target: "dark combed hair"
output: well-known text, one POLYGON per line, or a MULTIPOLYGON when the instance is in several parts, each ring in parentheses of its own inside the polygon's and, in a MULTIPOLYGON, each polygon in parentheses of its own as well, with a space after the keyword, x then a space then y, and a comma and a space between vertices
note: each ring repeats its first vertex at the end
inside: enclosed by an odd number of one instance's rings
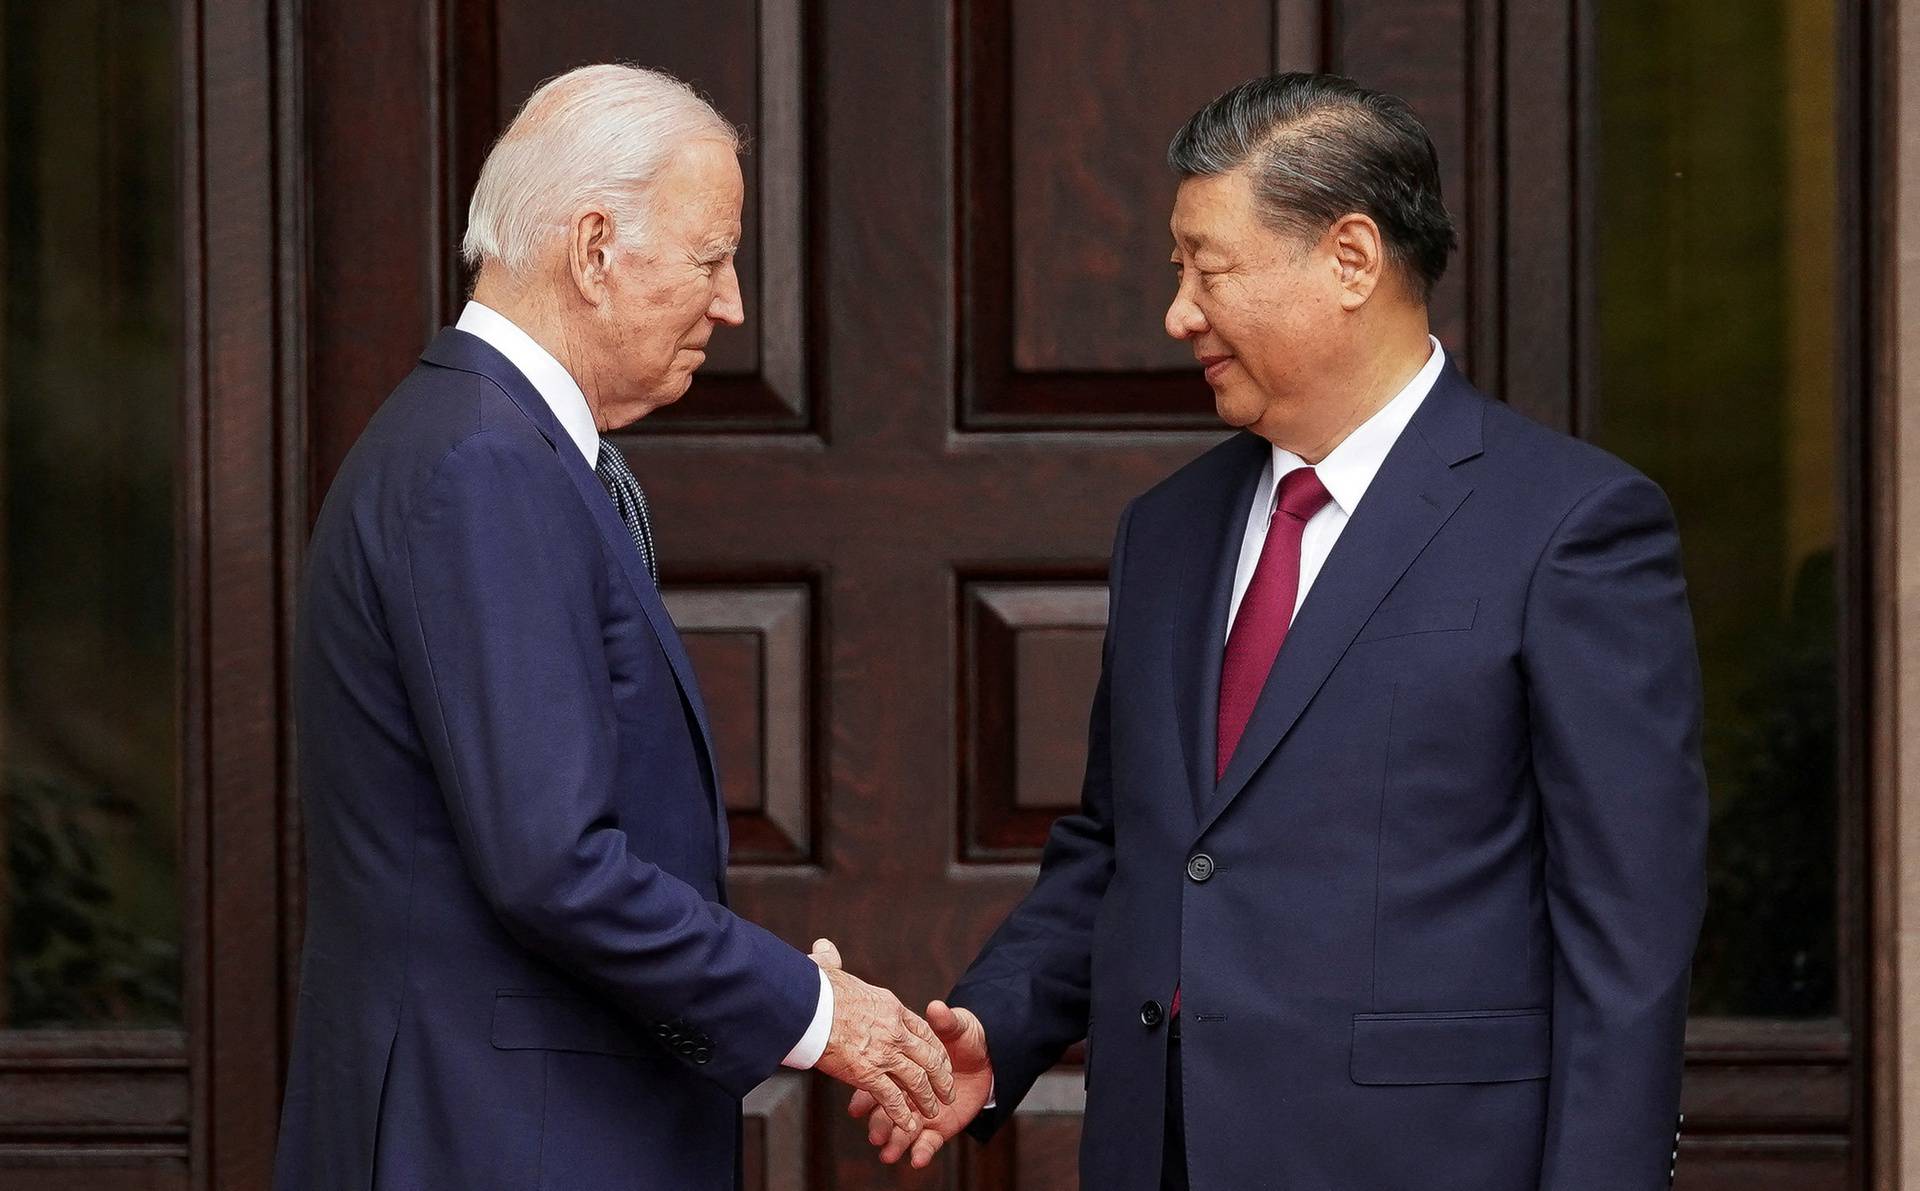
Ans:
POLYGON ((1195 113, 1173 138, 1168 150, 1168 164, 1183 178, 1223 174, 1246 167, 1261 213, 1272 227, 1315 238, 1344 214, 1364 213, 1380 226, 1389 254, 1421 301, 1428 301, 1458 242, 1452 219, 1443 203, 1437 154, 1429 134, 1404 101, 1336 75, 1289 72, 1258 77, 1234 87, 1195 113))

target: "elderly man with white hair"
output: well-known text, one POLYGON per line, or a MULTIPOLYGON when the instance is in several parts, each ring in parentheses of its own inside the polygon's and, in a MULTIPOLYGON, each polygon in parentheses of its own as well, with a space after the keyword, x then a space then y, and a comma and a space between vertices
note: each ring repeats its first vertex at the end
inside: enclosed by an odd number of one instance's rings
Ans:
POLYGON ((277 1159, 276 1188, 652 1188, 694 1191, 735 1187, 742 1095, 782 1065, 817 1068, 876 1095, 908 1127, 953 1098, 951 1069, 937 1036, 891 994, 848 975, 824 939, 810 957, 727 909, 727 834, 707 719, 693 672, 656 587, 655 545, 645 495, 617 449, 600 437, 682 397, 716 326, 744 321, 734 264, 743 194, 737 132, 685 86, 657 72, 603 64, 567 73, 536 90, 490 154, 473 197, 464 251, 479 270, 472 301, 377 413, 341 468, 315 526, 297 639, 297 705, 308 856, 307 926, 295 1041, 277 1159))

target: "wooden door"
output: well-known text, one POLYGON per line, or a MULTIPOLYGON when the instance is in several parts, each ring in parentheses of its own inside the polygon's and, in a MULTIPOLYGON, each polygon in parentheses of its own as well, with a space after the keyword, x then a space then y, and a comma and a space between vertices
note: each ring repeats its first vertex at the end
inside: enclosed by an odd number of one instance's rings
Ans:
MULTIPOLYGON (((735 842, 733 884, 739 909, 797 944, 829 934, 855 970, 918 1003, 942 992, 1031 879, 1047 823, 1075 801, 1105 609, 1104 573, 1113 524, 1123 503, 1222 436, 1187 351, 1161 334, 1172 180, 1161 161, 1167 139, 1191 111, 1233 82, 1272 68, 1336 68, 1411 99, 1435 136, 1464 247, 1436 296, 1436 331, 1479 383, 1552 425, 1581 427, 1591 380, 1592 230, 1584 215, 1588 48, 1576 5, 1475 0, 955 0, 953 4, 727 0, 663 6, 611 0, 344 0, 308 8, 303 41, 310 200, 305 311, 308 491, 317 502, 346 448, 433 331, 455 317, 464 283, 454 260, 468 194, 490 140, 537 81, 581 62, 626 58, 688 77, 751 135, 743 277, 749 325, 722 336, 687 399, 619 438, 654 503, 665 585, 713 710, 735 842)), ((1826 1188, 1859 1185, 1852 1002, 1812 1023, 1703 1022, 1695 1035, 1687 1097, 1696 1126, 1681 1186, 1826 1188)), ((750 1098, 750 1188, 1070 1187, 1082 1095, 1071 1055, 992 1147, 958 1146, 925 1176, 883 1171, 842 1111, 843 1091, 818 1076, 779 1075, 750 1098)))

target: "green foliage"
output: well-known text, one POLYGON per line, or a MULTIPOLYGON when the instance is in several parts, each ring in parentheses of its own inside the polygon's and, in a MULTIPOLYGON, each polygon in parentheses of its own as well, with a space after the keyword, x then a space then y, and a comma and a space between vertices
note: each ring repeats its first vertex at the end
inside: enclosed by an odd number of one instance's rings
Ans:
POLYGON ((81 788, 44 773, 8 768, 0 806, 5 812, 6 863, 0 871, 0 904, 8 908, 6 976, 8 1027, 172 1025, 180 1020, 180 956, 177 942, 140 931, 133 923, 110 881, 102 837, 107 830, 139 825, 138 805, 107 790, 81 788))
POLYGON ((1695 1012, 1786 1017, 1822 1016, 1836 1011, 1836 998, 1837 704, 1835 673, 1835 575, 1831 551, 1810 558, 1798 576, 1788 617, 1764 638, 1754 660, 1755 681, 1740 700, 1740 724, 1711 759, 1720 793, 1712 826, 1708 917, 1692 993, 1695 1012))

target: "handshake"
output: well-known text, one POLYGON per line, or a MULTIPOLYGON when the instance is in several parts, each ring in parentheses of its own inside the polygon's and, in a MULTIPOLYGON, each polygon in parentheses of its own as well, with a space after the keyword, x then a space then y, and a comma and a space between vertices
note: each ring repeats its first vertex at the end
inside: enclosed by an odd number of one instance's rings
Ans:
POLYGON ((827 939, 816 940, 809 956, 825 971, 833 990, 833 1015, 828 1044, 814 1068, 856 1088, 849 1105, 850 1116, 867 1121, 869 1142, 879 1148, 882 1161, 892 1164, 910 1152, 912 1167, 928 1166, 942 1145, 966 1127, 991 1097, 994 1082, 984 1028, 972 1013, 933 1000, 924 1019, 905 1006, 892 992, 869 984, 844 971, 838 949, 827 939))

